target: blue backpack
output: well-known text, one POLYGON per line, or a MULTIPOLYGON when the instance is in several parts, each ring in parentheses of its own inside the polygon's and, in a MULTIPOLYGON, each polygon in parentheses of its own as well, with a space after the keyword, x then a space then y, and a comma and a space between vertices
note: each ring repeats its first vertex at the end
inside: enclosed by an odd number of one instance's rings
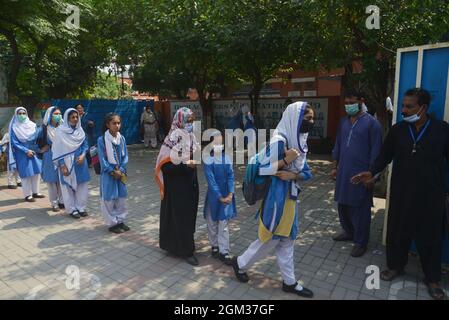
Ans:
POLYGON ((267 176, 259 176, 258 173, 260 166, 259 158, 259 154, 257 154, 251 158, 246 168, 245 175, 242 188, 244 198, 248 205, 253 205, 259 200, 264 199, 268 192, 271 182, 271 177, 267 176))

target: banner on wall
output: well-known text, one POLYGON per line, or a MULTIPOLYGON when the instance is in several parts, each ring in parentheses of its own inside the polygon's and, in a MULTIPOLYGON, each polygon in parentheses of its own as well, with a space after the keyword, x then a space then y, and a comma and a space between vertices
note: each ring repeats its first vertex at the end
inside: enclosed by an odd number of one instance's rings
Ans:
MULTIPOLYGON (((256 117, 256 124, 258 128, 273 129, 276 127, 281 118, 286 106, 285 103, 285 99, 264 99, 259 101, 258 113, 256 117)), ((213 101, 214 115, 214 126, 220 130, 224 129, 229 122, 239 111, 243 105, 250 105, 250 100, 217 100, 213 101)), ((310 138, 321 139, 327 137, 328 113, 328 98, 308 98, 306 99, 300 99, 306 101, 313 107, 315 114, 315 125, 309 136, 310 138)))
POLYGON ((172 120, 177 110, 183 107, 187 107, 193 111, 195 115, 196 121, 201 121, 203 118, 202 110, 199 102, 197 101, 173 101, 169 103, 171 104, 170 105, 171 118, 172 120))

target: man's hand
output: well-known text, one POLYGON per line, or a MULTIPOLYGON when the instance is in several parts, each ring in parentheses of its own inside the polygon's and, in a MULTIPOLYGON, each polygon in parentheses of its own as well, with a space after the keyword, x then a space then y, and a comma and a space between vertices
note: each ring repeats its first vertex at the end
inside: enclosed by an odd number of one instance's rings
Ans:
POLYGON ((290 149, 285 151, 285 159, 289 164, 293 162, 299 155, 299 151, 295 149, 290 149))
POLYGON ((81 155, 80 155, 76 161, 77 166, 78 165, 81 165, 83 163, 85 159, 85 155, 83 154, 81 155))
POLYGON ((356 175, 351 178, 351 183, 353 184, 368 183, 372 181, 373 179, 372 173, 368 171, 364 172, 362 172, 356 175))
POLYGON ((64 165, 61 166, 61 171, 64 176, 68 176, 69 174, 68 168, 64 165))
POLYGON ((277 172, 276 172, 275 176, 282 180, 286 181, 295 180, 296 180, 296 176, 297 177, 295 173, 288 171, 279 171, 277 172))
POLYGON ((26 157, 32 158, 35 154, 35 152, 31 150, 28 150, 26 154, 28 156, 26 157))

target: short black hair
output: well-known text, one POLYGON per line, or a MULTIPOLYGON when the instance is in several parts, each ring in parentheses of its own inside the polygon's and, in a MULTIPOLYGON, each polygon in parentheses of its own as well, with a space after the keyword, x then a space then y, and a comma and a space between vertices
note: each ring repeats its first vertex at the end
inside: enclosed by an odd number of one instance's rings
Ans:
POLYGON ((360 91, 354 88, 349 88, 345 90, 344 95, 345 98, 351 97, 355 97, 360 100, 364 98, 364 94, 360 91))
POLYGON ((428 108, 430 105, 431 100, 431 96, 429 92, 427 90, 420 88, 413 88, 406 91, 405 96, 414 97, 416 97, 418 100, 418 105, 420 106, 427 105, 428 108))

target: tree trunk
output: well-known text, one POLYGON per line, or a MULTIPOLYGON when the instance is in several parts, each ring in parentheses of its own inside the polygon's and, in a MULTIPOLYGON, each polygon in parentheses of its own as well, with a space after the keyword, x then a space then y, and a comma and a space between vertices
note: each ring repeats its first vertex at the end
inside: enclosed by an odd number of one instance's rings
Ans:
POLYGON ((206 93, 204 89, 202 88, 197 88, 198 96, 200 104, 203 114, 203 124, 204 128, 208 128, 209 124, 208 121, 208 117, 210 117, 210 107, 208 102, 208 98, 206 97, 206 93))

